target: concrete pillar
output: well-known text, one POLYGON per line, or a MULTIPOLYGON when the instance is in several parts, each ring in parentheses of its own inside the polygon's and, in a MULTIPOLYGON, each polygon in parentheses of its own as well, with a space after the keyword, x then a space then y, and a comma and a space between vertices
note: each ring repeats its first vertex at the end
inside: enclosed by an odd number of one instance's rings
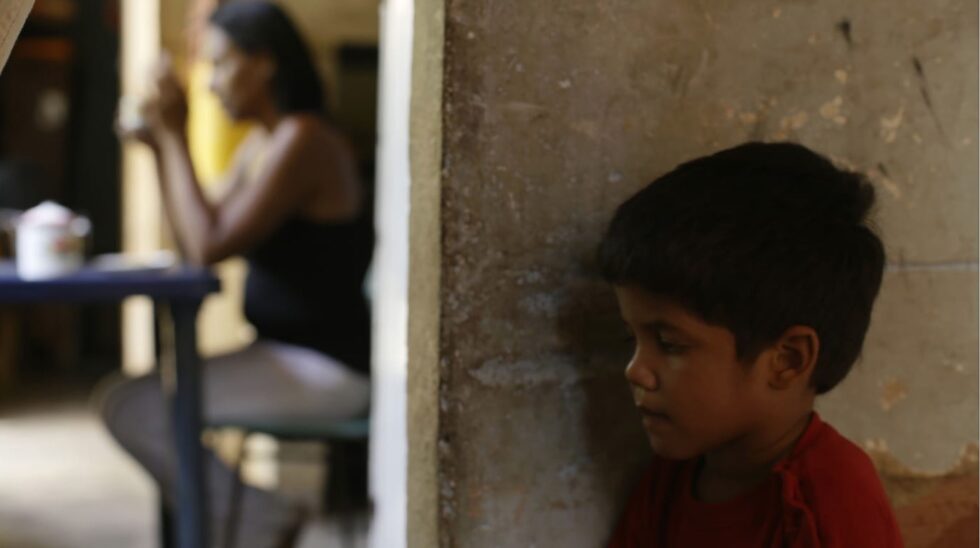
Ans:
MULTIPOLYGON (((156 171, 151 153, 140 144, 125 143, 122 149, 121 184, 122 206, 122 248, 124 252, 135 254, 152 252, 161 248, 163 241, 163 225, 156 171)), ((176 20, 160 8, 160 0, 150 0, 141 2, 124 2, 120 4, 121 14, 120 74, 122 96, 140 97, 147 92, 147 78, 153 63, 159 56, 166 38, 172 42, 176 20)), ((122 366, 129 374, 142 374, 151 370, 155 360, 155 350, 153 336, 153 310, 151 301, 141 296, 125 300, 122 309, 122 366)))
POLYGON ((443 140, 444 5, 442 0, 415 0, 409 134, 410 192, 408 282, 407 443, 407 547, 440 547, 443 534, 440 524, 445 501, 443 480, 450 480, 442 468, 445 460, 439 449, 449 447, 439 441, 443 411, 440 406, 442 371, 441 351, 444 290, 442 286, 443 257, 442 244, 443 208, 441 204, 443 140))
MULTIPOLYGON (((848 380, 819 405, 827 420, 875 455, 898 506, 909 506, 932 494, 944 501, 936 482, 917 483, 919 491, 894 487, 902 482, 973 474, 956 505, 938 511, 936 522, 950 523, 976 509, 977 367, 977 4, 966 0, 923 3, 910 0, 795 2, 774 1, 455 1, 416 1, 409 331, 409 546, 599 546, 606 538, 639 465, 648 454, 621 375, 626 353, 611 293, 598 281, 592 261, 595 245, 614 207, 637 189, 684 160, 748 140, 797 140, 869 175, 879 190, 879 223, 889 252, 889 270, 863 360, 848 380)), ((937 529, 908 544, 925 546, 943 532, 937 529)))

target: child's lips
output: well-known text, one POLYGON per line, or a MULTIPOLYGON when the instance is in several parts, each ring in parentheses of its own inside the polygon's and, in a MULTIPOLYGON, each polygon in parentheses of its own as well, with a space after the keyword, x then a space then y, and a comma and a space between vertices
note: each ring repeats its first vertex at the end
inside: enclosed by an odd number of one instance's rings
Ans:
POLYGON ((662 411, 657 410, 637 405, 638 408, 643 418, 644 423, 651 422, 670 422, 670 418, 668 414, 662 411))

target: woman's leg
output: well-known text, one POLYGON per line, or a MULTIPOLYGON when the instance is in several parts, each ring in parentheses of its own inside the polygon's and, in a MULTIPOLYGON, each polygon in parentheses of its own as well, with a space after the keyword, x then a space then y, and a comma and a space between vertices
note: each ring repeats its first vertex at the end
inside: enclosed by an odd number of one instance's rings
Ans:
MULTIPOLYGON (((205 422, 247 420, 327 420, 357 415, 367 409, 369 384, 365 376, 354 373, 328 357, 305 349, 276 343, 258 342, 243 350, 205 361, 202 367, 205 422)), ((105 391, 101 401, 101 414, 111 434, 157 481, 168 501, 174 501, 175 460, 169 423, 158 376, 148 376, 125 381, 105 391)), ((298 512, 279 495, 246 486, 242 500, 242 512, 238 537, 244 546, 274 546, 277 538, 298 519, 298 512)), ((212 517, 212 538, 219 538, 220 527, 228 513, 227 504, 233 479, 233 473, 212 455, 207 454, 212 517)))
POLYGON ((370 383, 366 375, 354 371, 330 357, 306 348, 270 341, 259 341, 248 348, 245 352, 226 355, 207 361, 205 377, 205 421, 217 423, 254 420, 269 421, 316 421, 344 419, 366 413, 369 405, 370 383))

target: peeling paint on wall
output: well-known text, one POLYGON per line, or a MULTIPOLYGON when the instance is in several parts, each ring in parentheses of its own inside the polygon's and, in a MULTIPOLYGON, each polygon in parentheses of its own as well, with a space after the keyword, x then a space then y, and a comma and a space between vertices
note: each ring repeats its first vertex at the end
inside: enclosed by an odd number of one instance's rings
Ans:
MULTIPOLYGON (((865 449, 878 469, 880 475, 890 478, 915 478, 922 479, 935 478, 952 475, 977 475, 978 467, 980 463, 980 449, 975 441, 963 445, 957 458, 941 471, 928 471, 915 468, 904 463, 894 456, 889 450, 886 442, 881 439, 871 439, 865 441, 865 449)), ((903 499, 896 502, 903 503, 903 499)))
POLYGON ((522 360, 514 362, 508 362, 498 359, 489 360, 480 366, 467 372, 474 378, 487 387, 503 387, 527 389, 543 385, 568 385, 579 382, 585 377, 571 365, 571 356, 556 356, 545 356, 536 360, 522 360))
POLYGON ((908 396, 908 390, 905 384, 901 381, 897 379, 890 379, 882 384, 880 400, 883 411, 889 411, 899 402, 908 396))
POLYGON ((832 121, 838 125, 843 125, 847 123, 847 118, 842 113, 843 100, 841 96, 836 96, 835 98, 825 103, 820 107, 819 112, 824 119, 832 121))
POLYGON ((869 440, 868 452, 875 464, 896 513, 906 546, 911 547, 946 548, 956 546, 976 546, 980 540, 977 536, 978 509, 978 446, 975 442, 964 445, 959 458, 946 469, 940 472, 930 472, 918 470, 903 463, 889 452, 882 440, 869 440))
POLYGON ((780 126, 783 131, 791 130, 795 131, 803 128, 807 123, 809 119, 809 116, 806 111, 800 111, 792 115, 784 117, 780 122, 780 126))

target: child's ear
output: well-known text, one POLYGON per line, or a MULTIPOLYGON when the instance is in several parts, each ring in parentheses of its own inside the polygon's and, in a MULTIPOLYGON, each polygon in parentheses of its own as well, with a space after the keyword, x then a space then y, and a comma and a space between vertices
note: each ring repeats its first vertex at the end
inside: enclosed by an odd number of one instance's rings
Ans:
POLYGON ((776 343, 772 346, 773 351, 769 374, 769 387, 779 390, 785 389, 802 380, 808 383, 819 356, 819 338, 815 330, 809 326, 796 325, 787 329, 776 343))

